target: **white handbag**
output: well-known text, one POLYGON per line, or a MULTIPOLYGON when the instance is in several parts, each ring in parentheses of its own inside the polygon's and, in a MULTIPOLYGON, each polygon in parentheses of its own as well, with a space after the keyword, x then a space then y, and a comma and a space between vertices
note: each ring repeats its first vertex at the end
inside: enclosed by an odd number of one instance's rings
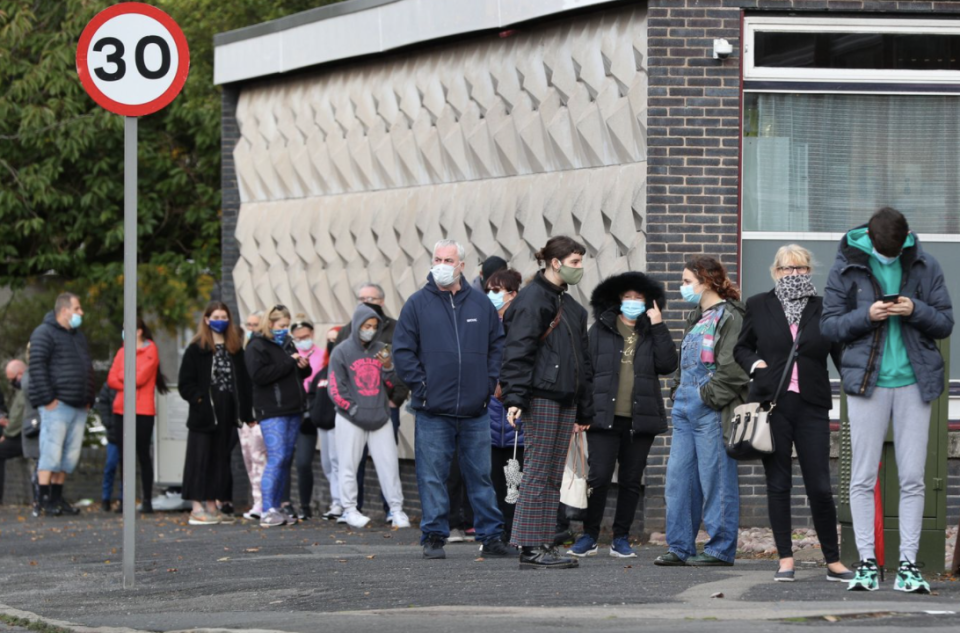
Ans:
POLYGON ((586 441, 583 433, 574 433, 569 447, 561 485, 561 503, 576 509, 585 509, 588 505, 588 497, 592 491, 588 486, 588 470, 586 441))
POLYGON ((507 494, 504 502, 510 504, 516 504, 519 498, 519 487, 522 481, 523 475, 519 462, 516 457, 517 453, 519 433, 519 429, 515 429, 515 443, 514 447, 513 458, 508 460, 504 467, 505 479, 507 486, 507 494))
POLYGON ((795 362, 798 352, 801 330, 797 335, 791 354, 788 359, 772 402, 765 406, 764 403, 752 402, 739 405, 734 409, 729 438, 726 445, 726 451, 729 456, 738 460, 757 459, 776 451, 771 427, 772 415, 776 405, 776 400, 795 362))

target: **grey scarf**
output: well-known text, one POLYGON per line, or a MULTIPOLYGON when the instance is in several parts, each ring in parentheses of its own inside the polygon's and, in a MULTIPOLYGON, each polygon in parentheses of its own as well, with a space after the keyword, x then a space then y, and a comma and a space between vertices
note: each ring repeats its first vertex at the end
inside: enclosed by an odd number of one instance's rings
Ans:
POLYGON ((816 296, 816 290, 812 282, 810 274, 786 275, 778 281, 775 288, 775 294, 780 301, 785 313, 787 320, 790 325, 798 324, 810 297, 816 296))

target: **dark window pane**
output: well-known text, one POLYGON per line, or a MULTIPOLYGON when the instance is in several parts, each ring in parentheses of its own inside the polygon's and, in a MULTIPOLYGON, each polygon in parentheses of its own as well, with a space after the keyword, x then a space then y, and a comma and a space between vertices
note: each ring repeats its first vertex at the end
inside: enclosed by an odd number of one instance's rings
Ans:
POLYGON ((867 33, 787 33, 758 31, 755 35, 755 65, 759 67, 787 67, 810 68, 907 70, 960 70, 960 35, 867 33))

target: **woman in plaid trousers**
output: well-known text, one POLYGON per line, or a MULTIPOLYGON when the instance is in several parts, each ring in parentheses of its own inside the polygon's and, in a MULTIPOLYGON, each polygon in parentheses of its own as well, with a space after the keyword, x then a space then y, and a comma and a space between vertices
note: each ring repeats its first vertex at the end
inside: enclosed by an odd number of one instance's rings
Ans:
POLYGON ((571 285, 576 285, 582 278, 585 247, 569 237, 558 236, 550 239, 535 256, 542 269, 528 286, 521 290, 504 316, 506 335, 500 379, 502 398, 510 424, 524 423, 525 445, 524 474, 510 543, 521 547, 520 569, 557 569, 578 567, 577 559, 560 555, 553 543, 555 521, 560 498, 560 486, 568 447, 572 434, 587 430, 593 419, 593 371, 589 353, 586 310, 565 291, 571 285))

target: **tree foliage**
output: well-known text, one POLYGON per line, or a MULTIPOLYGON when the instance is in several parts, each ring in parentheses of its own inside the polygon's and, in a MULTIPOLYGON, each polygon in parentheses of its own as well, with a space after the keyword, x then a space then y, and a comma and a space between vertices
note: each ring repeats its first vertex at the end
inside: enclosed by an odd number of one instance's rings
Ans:
MULTIPOLYGON (((75 69, 76 45, 83 28, 94 15, 113 3, 105 0, 0 0, 0 285, 21 288, 42 276, 54 275, 63 287, 83 288, 88 312, 96 308, 104 318, 118 319, 122 303, 123 191, 123 118, 100 109, 83 91, 75 69)), ((190 320, 199 302, 206 300, 220 272, 220 90, 213 85, 213 35, 326 4, 332 0, 244 0, 236 3, 219 0, 153 0, 153 4, 168 12, 183 28, 191 50, 191 71, 183 93, 162 112, 139 119, 139 305, 170 328, 190 320)))

